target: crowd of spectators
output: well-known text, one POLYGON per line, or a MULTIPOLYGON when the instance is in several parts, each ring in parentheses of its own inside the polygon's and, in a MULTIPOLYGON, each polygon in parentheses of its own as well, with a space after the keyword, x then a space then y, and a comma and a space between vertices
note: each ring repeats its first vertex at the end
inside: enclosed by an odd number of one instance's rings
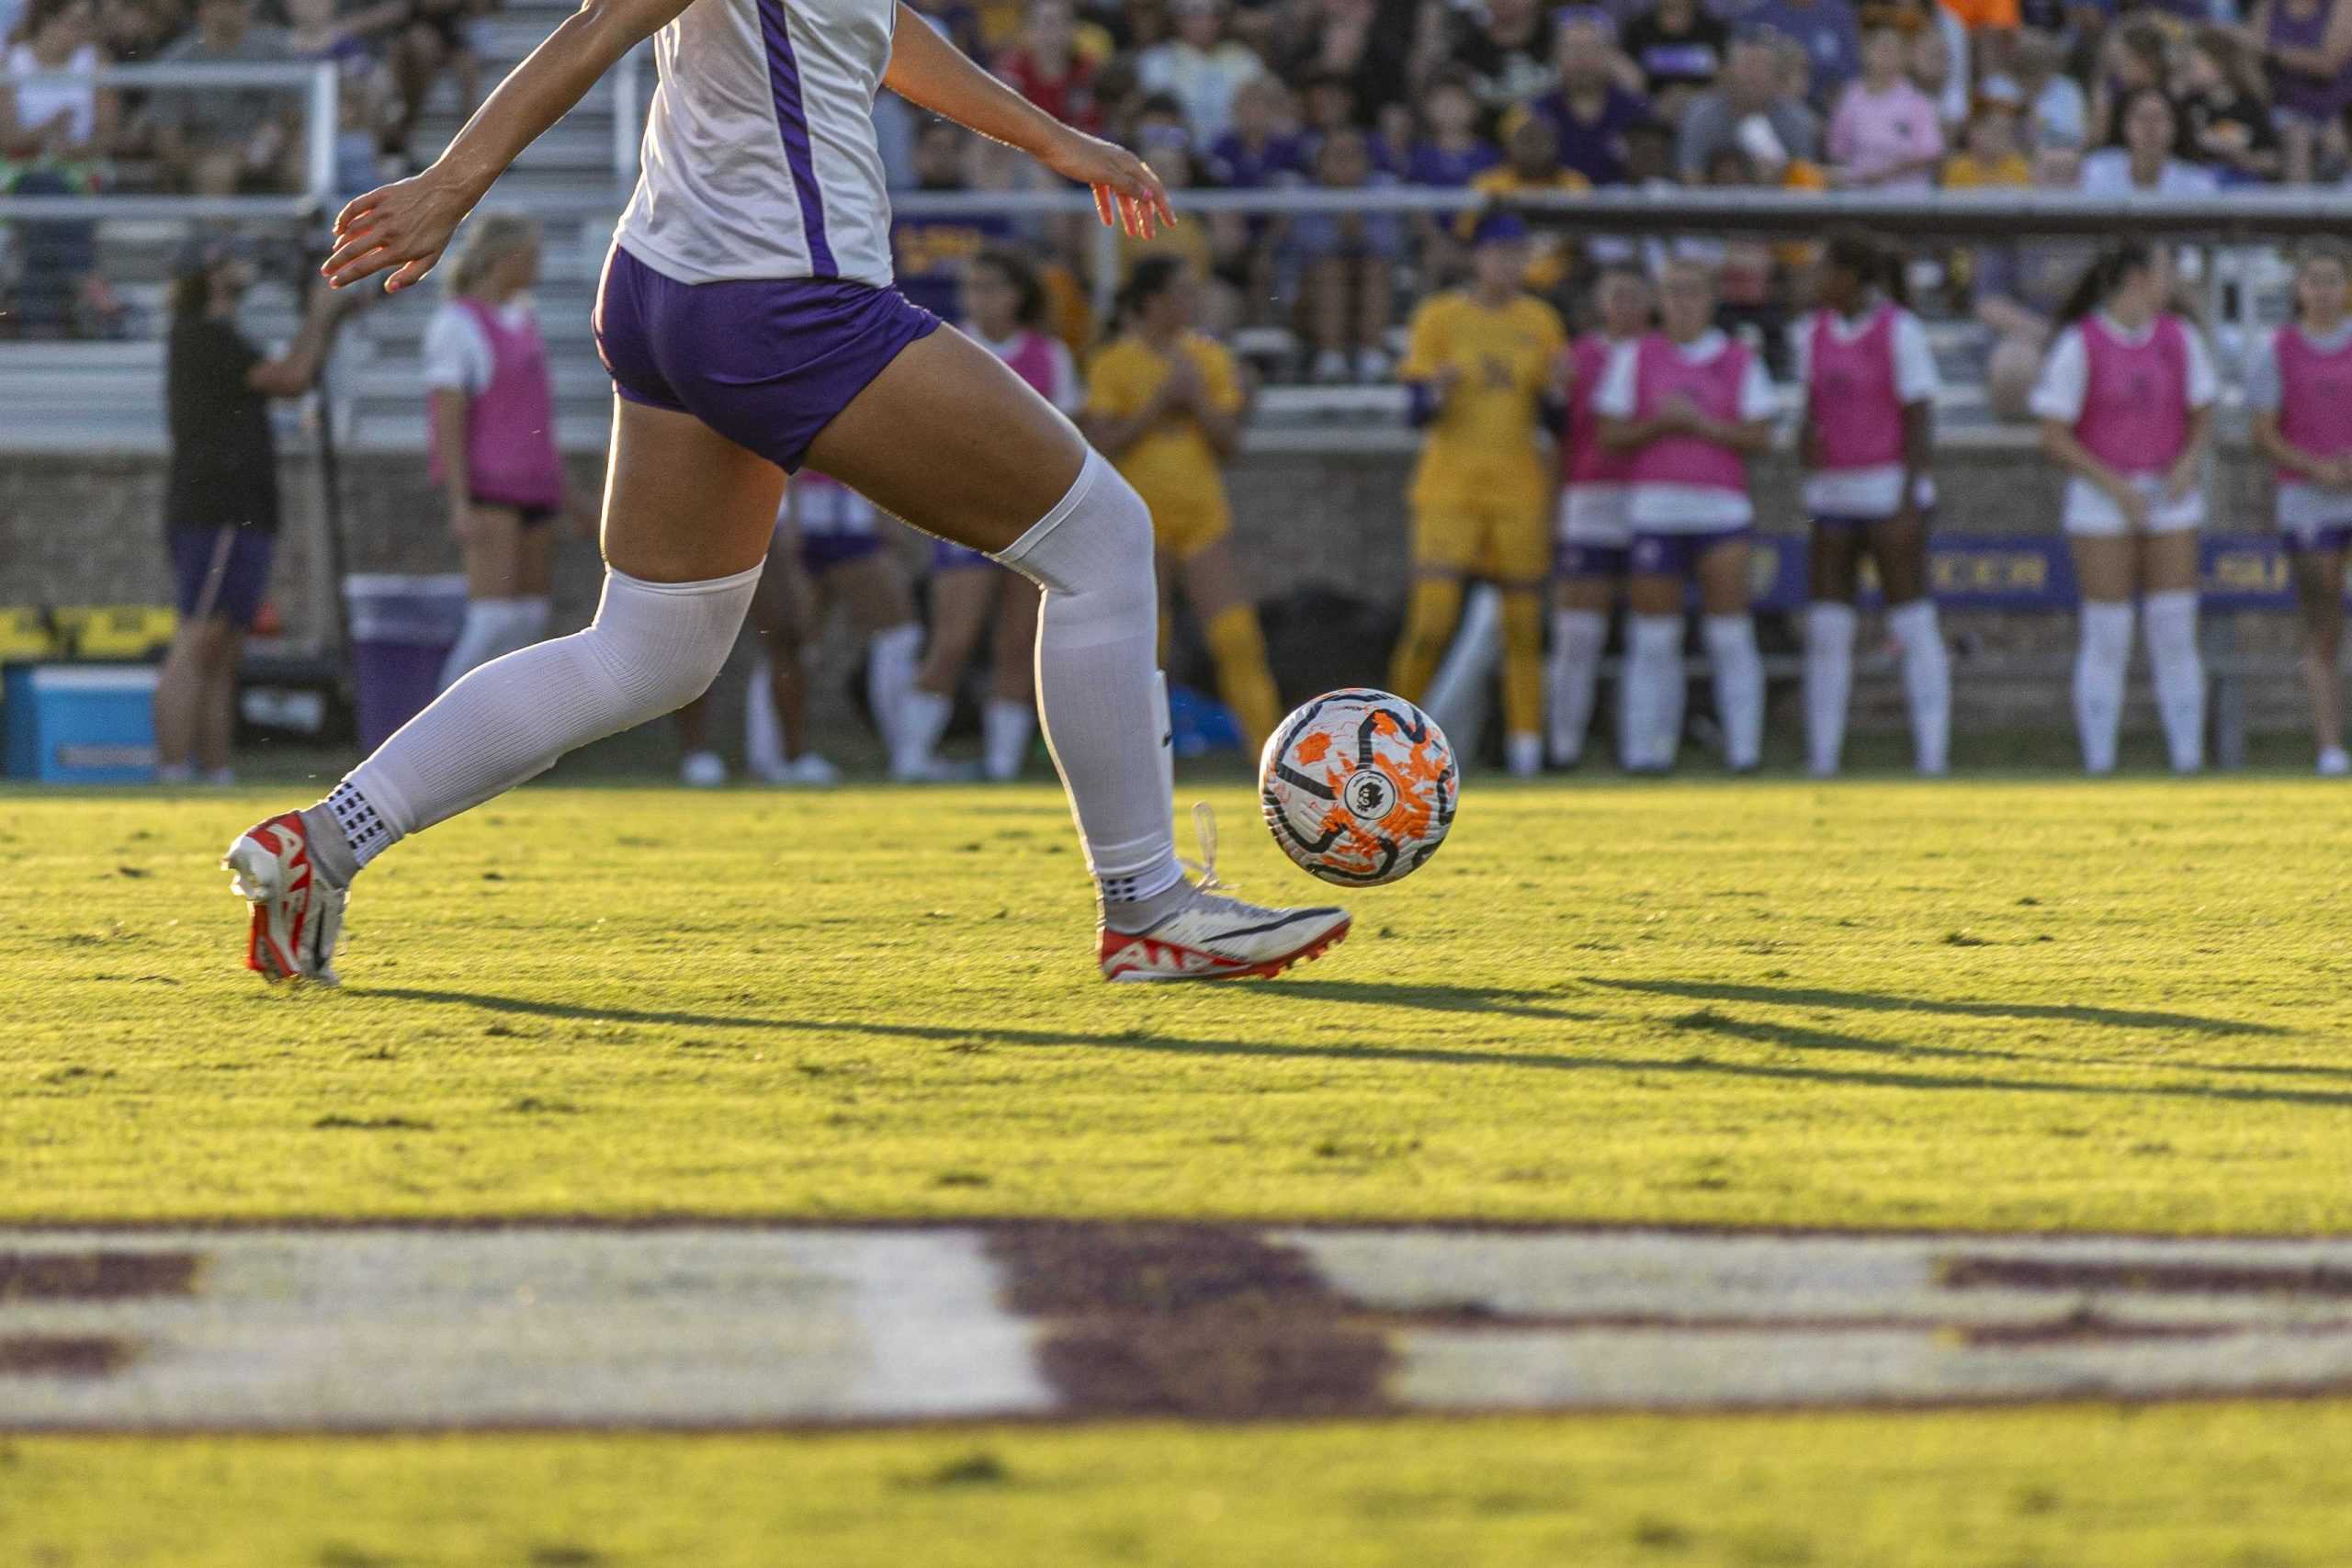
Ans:
MULTIPOLYGON (((334 176, 340 194, 357 194, 414 164, 414 127, 436 80, 453 76, 461 109, 480 94, 480 60, 471 31, 497 0, 379 0, 355 6, 334 0, 0 0, 0 193, 59 196, 95 191, 206 195, 275 194, 302 188, 305 98, 299 86, 122 86, 103 78, 102 69, 116 65, 333 63, 339 76, 334 176)), ((129 315, 96 266, 94 226, 77 221, 23 224, 0 248, 0 333, 37 336, 104 336, 121 331, 129 315)))
MULTIPOLYGON (((2007 186, 2191 195, 2254 183, 2340 183, 2352 169, 2352 0, 1600 0, 1555 7, 1525 0, 1035 0, 1024 6, 916 0, 917 8, 1042 107, 1136 146, 1172 186, 1252 190, 1439 185, 1490 193, 1688 185, 1901 191, 2007 186)), ((1320 380, 1380 378, 1393 290, 1450 280, 1462 265, 1456 230, 1427 220, 1281 214, 1182 228, 1159 246, 1184 249, 1209 287, 1209 319, 1219 325, 1280 320, 1299 332, 1303 370, 1320 380)), ((1925 258, 1944 305, 2011 325, 2054 302, 2041 298, 2063 249, 2026 246, 1925 258)), ((1690 239, 1724 267, 1726 308, 1769 325, 1784 305, 1803 248, 1690 239)), ((989 188, 1037 176, 952 130, 926 131, 924 186, 989 188)), ((1538 252, 1529 281, 1540 290, 1572 288, 1592 262, 1635 252, 1608 243, 1538 252)), ((918 223, 927 265, 948 268, 957 244, 918 223)))

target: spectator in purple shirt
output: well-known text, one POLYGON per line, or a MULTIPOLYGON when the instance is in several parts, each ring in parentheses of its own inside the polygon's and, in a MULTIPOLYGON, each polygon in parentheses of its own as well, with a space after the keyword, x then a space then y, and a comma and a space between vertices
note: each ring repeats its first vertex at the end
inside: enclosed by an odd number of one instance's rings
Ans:
POLYGON ((1599 187, 1624 183, 1623 132, 1651 113, 1646 100, 1623 88, 1613 78, 1612 39, 1604 14, 1583 8, 1565 13, 1555 34, 1555 62, 1560 79, 1559 86, 1534 101, 1530 111, 1550 121, 1557 137, 1561 162, 1599 187))
POLYGON ((1467 73, 1451 68, 1434 74, 1423 90, 1419 106, 1419 133, 1410 152, 1406 173, 1408 184, 1459 187, 1500 162, 1500 151, 1479 132, 1480 107, 1467 73))
POLYGON ((1252 189, 1305 182, 1306 162, 1303 139, 1294 129, 1291 96, 1277 78, 1259 75, 1236 90, 1231 107, 1232 128, 1215 139, 1208 151, 1205 168, 1214 184, 1226 188, 1252 189))

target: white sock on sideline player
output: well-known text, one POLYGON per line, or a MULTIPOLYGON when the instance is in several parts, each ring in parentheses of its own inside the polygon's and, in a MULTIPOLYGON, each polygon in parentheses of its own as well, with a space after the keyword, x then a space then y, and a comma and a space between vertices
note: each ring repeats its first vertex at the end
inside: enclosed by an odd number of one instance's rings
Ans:
POLYGON ((1850 696, 1858 614, 1852 605, 1838 601, 1815 601, 1807 607, 1804 671, 1808 770, 1815 777, 1832 777, 1839 768, 1850 696))
POLYGON ((1942 637, 1937 609, 1932 600, 1921 599, 1893 608, 1887 615, 1888 629, 1901 649, 1903 679, 1914 744, 1916 771, 1924 775, 1939 776, 1948 771, 1951 706, 1949 655, 1942 637))
POLYGON ((2205 675, 2197 639, 2198 595, 2194 591, 2174 591, 2149 594, 2143 600, 2143 626, 2150 654, 2153 681, 2171 766, 2176 773, 2194 773, 2203 766, 2203 735, 2207 696, 2205 675))
POLYGON ((1553 648, 1547 673, 1549 755, 1555 765, 1568 766, 1580 760, 1595 705, 1598 677, 1608 635, 1609 615, 1600 610, 1555 609, 1553 615, 1553 648))
POLYGON ((2111 773, 2117 763, 2118 743, 2134 613, 2130 603, 2086 601, 2080 611, 2080 640, 2073 683, 2073 700, 2086 771, 2094 774, 2111 773))

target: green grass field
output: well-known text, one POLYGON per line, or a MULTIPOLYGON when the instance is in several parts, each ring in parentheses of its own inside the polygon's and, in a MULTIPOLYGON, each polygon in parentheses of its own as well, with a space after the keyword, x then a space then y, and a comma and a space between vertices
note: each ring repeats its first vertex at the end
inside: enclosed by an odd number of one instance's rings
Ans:
MULTIPOLYGON (((1407 885, 1356 896, 1353 939, 1283 981, 1213 989, 1108 988, 1093 978, 1084 874, 1059 795, 1046 787, 798 795, 535 787, 395 850, 356 892, 338 992, 271 993, 238 966, 242 918, 212 861, 264 796, 1 794, 0 1221, 697 1214, 1526 1220, 2305 1235, 2352 1233, 2350 815, 2315 780, 1503 785, 1477 779, 1445 852, 1407 885)), ((1148 1426, 825 1437, 0 1440, 0 1562, 183 1564, 953 1562, 2316 1563, 2343 1562, 2352 1404, 2317 1403, 1971 1414, 1485 1420, 1227 1428, 1148 1426)), ((1256 898, 1309 897, 1231 785, 1209 791, 1225 824, 1224 874, 1256 898)))

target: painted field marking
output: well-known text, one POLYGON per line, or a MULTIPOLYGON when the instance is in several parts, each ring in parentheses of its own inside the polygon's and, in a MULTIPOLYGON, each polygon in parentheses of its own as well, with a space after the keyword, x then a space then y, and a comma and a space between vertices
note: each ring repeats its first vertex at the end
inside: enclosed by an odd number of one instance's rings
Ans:
POLYGON ((903 1228, 735 1224, 276 1227, 0 1231, 0 1430, 435 1430, 490 1427, 783 1427, 1156 1415, 1218 1418, 1525 1410, 1743 1408, 2352 1393, 2352 1241, 1012 1223, 903 1228))

